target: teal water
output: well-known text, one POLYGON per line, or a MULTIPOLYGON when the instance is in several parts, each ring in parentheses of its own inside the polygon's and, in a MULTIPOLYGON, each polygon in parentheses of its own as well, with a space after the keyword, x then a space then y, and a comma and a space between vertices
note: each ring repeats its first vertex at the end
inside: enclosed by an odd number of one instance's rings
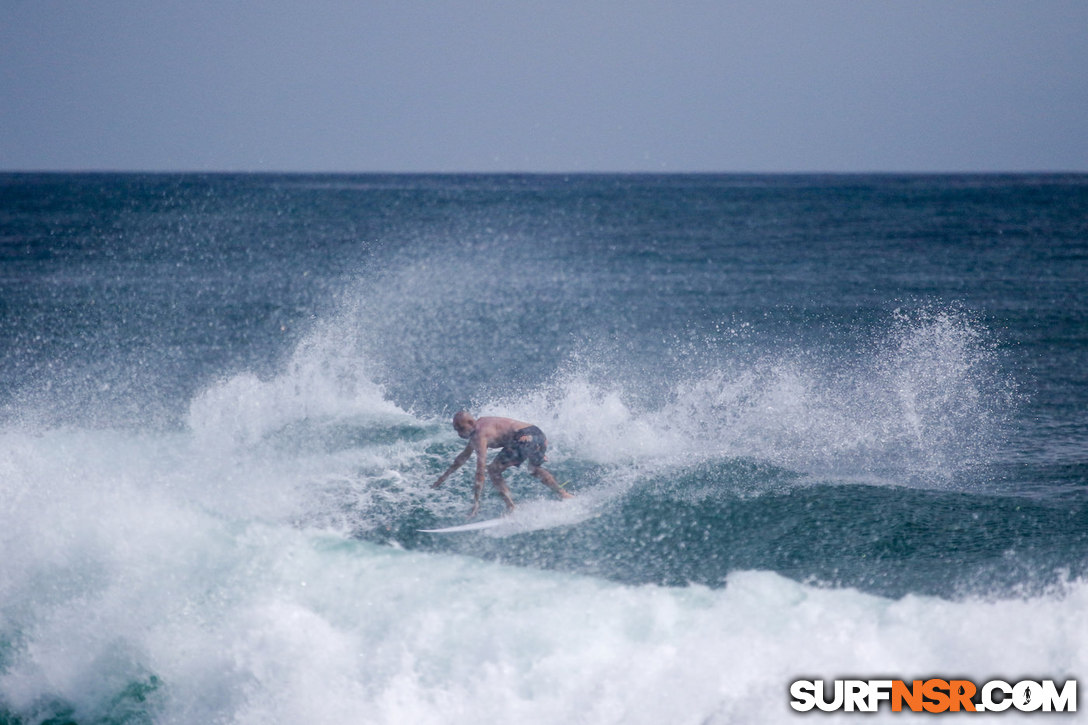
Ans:
MULTIPOLYGON (((0 175, 0 518, 0 722, 436 721, 521 717, 524 721, 653 722, 665 711, 691 722, 774 722, 790 713, 759 709, 801 675, 916 674, 1076 676, 1088 660, 1084 578, 1088 551, 1088 179, 1084 176, 347 176, 0 175), (532 421, 548 433, 550 468, 577 496, 577 508, 549 509, 546 490, 522 471, 507 476, 525 511, 549 511, 557 526, 529 532, 434 536, 417 529, 461 522, 471 503, 470 466, 437 492, 428 487, 462 447, 448 420, 459 407, 532 421), (654 704, 634 693, 655 677, 686 684, 654 704), (910 632, 938 627, 943 640, 923 647, 910 632), (1024 631, 1023 643, 1003 641, 993 631, 1024 631)), ((502 503, 488 491, 482 514, 499 515, 502 503)))

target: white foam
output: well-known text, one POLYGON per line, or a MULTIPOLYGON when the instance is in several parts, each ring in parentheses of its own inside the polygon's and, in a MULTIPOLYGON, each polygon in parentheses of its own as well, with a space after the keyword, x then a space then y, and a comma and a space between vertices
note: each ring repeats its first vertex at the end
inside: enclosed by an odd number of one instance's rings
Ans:
POLYGON ((196 456, 193 436, 62 430, 33 435, 12 430, 0 433, 0 530, 5 558, 0 566, 0 636, 13 644, 0 677, 0 702, 24 714, 55 698, 72 706, 76 720, 103 717, 127 685, 157 677, 160 684, 144 703, 159 722, 357 721, 374 723, 545 722, 767 722, 787 718, 788 682, 802 676, 921 675, 1066 677, 1088 667, 1088 584, 1074 581, 1065 591, 1023 599, 953 601, 911 596, 898 600, 798 583, 768 572, 734 572, 723 590, 624 585, 580 576, 509 567, 461 557, 396 551, 294 524, 306 498, 302 469, 358 464, 336 455, 284 467, 238 450, 222 458, 196 456))
POLYGON ((1028 599, 946 601, 922 596, 891 600, 852 591, 820 589, 765 572, 736 572, 723 590, 627 586, 577 576, 513 568, 460 557, 403 552, 282 525, 227 520, 175 505, 152 493, 133 499, 129 488, 117 499, 99 490, 90 497, 120 505, 109 512, 88 509, 74 517, 67 504, 41 501, 26 512, 40 524, 63 524, 65 532, 46 546, 28 541, 12 561, 23 587, 4 577, 5 633, 16 627, 24 639, 18 655, 0 678, 0 699, 17 709, 30 708, 44 697, 60 697, 85 718, 98 714, 127 682, 153 673, 164 685, 148 702, 160 722, 279 722, 458 723, 508 721, 543 723, 773 722, 788 719, 787 684, 798 677, 887 676, 1069 676, 1088 667, 1088 584, 1074 583, 1066 592, 1028 599), (68 589, 44 586, 50 572, 68 589), (79 569, 56 570, 64 562, 79 562, 79 569))
POLYGON ((385 397, 384 390, 371 378, 369 362, 360 351, 349 326, 338 320, 317 326, 297 347, 281 373, 265 381, 248 372, 238 374, 209 387, 190 403, 189 426, 207 445, 250 445, 291 422, 308 419, 363 418, 373 420, 408 419, 408 415, 385 397))

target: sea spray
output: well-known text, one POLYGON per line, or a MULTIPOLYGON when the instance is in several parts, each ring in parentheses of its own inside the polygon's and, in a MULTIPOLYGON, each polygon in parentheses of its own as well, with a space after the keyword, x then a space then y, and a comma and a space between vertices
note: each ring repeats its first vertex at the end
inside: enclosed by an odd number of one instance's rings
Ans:
POLYGON ((511 415, 540 423, 559 446, 605 464, 621 461, 685 461, 724 458, 752 458, 805 473, 925 485, 947 485, 972 466, 988 461, 1003 440, 999 422, 1017 404, 1008 381, 996 365, 988 330, 952 306, 945 310, 924 309, 913 315, 896 310, 882 334, 852 356, 829 357, 818 350, 786 349, 772 355, 711 346, 666 386, 665 400, 657 405, 638 404, 643 372, 609 368, 592 358, 567 365, 542 386, 481 404, 483 412, 511 415))

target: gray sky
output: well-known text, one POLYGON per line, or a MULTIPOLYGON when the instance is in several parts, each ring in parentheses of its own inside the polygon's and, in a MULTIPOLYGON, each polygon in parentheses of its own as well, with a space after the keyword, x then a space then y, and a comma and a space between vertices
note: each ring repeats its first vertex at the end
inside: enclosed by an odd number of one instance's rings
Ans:
POLYGON ((1088 171, 1088 0, 1005 0, 767 0, 700 2, 481 0, 454 2, 411 0, 0 0, 0 170, 475 171, 1088 171))

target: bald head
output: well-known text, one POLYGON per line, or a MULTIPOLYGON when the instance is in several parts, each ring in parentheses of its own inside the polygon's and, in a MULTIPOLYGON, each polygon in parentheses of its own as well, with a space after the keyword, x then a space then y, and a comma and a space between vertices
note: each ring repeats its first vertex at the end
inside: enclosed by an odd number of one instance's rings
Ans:
POLYGON ((453 425, 459 436, 466 439, 470 437, 475 428, 476 422, 472 415, 462 409, 456 413, 453 418, 453 425))

